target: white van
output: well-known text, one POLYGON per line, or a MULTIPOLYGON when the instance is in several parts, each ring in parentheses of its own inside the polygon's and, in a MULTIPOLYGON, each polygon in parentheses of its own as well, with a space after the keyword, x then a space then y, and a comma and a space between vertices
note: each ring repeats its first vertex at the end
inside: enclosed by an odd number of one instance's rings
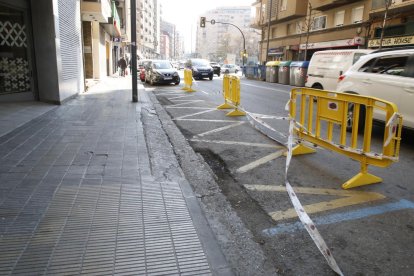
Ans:
POLYGON ((315 52, 310 61, 307 74, 307 80, 304 86, 318 89, 335 91, 338 83, 338 77, 342 75, 346 71, 362 56, 371 52, 374 50, 358 49, 352 49, 350 50, 328 50, 315 52))

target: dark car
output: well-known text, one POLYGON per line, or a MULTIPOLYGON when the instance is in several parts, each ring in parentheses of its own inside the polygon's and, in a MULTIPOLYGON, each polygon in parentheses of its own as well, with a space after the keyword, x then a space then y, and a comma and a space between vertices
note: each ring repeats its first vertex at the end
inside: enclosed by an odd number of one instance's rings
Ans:
POLYGON ((213 68, 210 66, 209 61, 202 59, 191 59, 186 62, 186 68, 188 68, 192 70, 192 74, 194 79, 198 79, 209 78, 211 81, 213 78, 213 68))
POLYGON ((145 71, 145 82, 152 84, 150 85, 165 83, 165 84, 169 83, 173 83, 177 86, 180 82, 180 78, 177 71, 173 66, 170 61, 166 60, 151 60, 146 64, 145 71))
POLYGON ((214 74, 217 74, 217 76, 220 76, 221 72, 221 68, 219 64, 215 62, 210 62, 210 65, 213 69, 214 74))

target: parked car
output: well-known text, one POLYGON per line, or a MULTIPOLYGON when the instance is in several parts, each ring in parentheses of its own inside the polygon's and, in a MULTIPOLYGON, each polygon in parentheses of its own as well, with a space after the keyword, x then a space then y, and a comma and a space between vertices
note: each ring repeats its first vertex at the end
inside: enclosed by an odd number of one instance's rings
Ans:
POLYGON ((234 73, 236 73, 240 71, 240 69, 237 65, 233 64, 224 64, 221 68, 221 72, 225 74, 234 73))
POLYGON ((221 68, 219 64, 216 62, 210 62, 210 65, 213 69, 214 74, 217 74, 215 75, 220 76, 221 72, 221 68))
POLYGON ((374 50, 358 49, 354 49, 350 50, 328 50, 315 52, 312 57, 309 64, 305 86, 311 88, 334 91, 336 88, 338 77, 351 67, 360 57, 373 51, 374 50))
POLYGON ((137 63, 139 77, 142 82, 145 82, 145 67, 149 61, 150 60, 139 60, 137 63))
POLYGON ((145 70, 145 81, 152 85, 162 83, 173 83, 177 86, 180 82, 180 78, 176 69, 172 65, 170 61, 166 60, 152 60, 147 63, 145 70))
MULTIPOLYGON (((376 97, 385 100, 395 103, 403 117, 403 125, 414 130, 414 49, 407 49, 405 50, 392 50, 378 51, 362 57, 349 70, 339 77, 337 91, 376 97)), ((374 113, 374 119, 382 121, 385 120, 384 115, 379 112, 374 113)), ((350 110, 348 116, 352 121, 352 110, 350 110)), ((364 112, 359 113, 363 116, 364 112)))
POLYGON ((186 63, 186 68, 188 68, 192 70, 192 74, 194 79, 198 79, 209 78, 211 81, 213 78, 213 73, 214 75, 213 69, 210 65, 208 61, 204 59, 188 59, 186 63))

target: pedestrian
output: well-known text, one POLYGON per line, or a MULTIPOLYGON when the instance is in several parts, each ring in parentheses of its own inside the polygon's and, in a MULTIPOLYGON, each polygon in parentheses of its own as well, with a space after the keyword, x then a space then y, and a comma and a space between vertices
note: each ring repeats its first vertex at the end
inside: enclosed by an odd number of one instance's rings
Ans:
POLYGON ((127 67, 127 63, 124 57, 122 56, 118 62, 118 67, 120 67, 121 71, 121 76, 125 76, 125 72, 127 67))

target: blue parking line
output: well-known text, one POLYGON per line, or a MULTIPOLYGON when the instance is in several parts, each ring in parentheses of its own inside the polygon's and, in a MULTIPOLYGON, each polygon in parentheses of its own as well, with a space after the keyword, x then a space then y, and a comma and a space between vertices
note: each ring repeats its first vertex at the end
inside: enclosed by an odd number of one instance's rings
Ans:
MULTIPOLYGON (((402 199, 400 201, 372 207, 365 208, 354 211, 333 214, 321 217, 318 217, 313 220, 316 225, 323 225, 353 220, 359 219, 371 216, 399 210, 408 209, 414 209, 414 203, 408 200, 402 199)), ((276 227, 271 228, 263 230, 262 233, 266 236, 272 236, 284 233, 295 232, 295 231, 304 229, 304 227, 300 221, 298 222, 285 224, 281 224, 276 227)))

